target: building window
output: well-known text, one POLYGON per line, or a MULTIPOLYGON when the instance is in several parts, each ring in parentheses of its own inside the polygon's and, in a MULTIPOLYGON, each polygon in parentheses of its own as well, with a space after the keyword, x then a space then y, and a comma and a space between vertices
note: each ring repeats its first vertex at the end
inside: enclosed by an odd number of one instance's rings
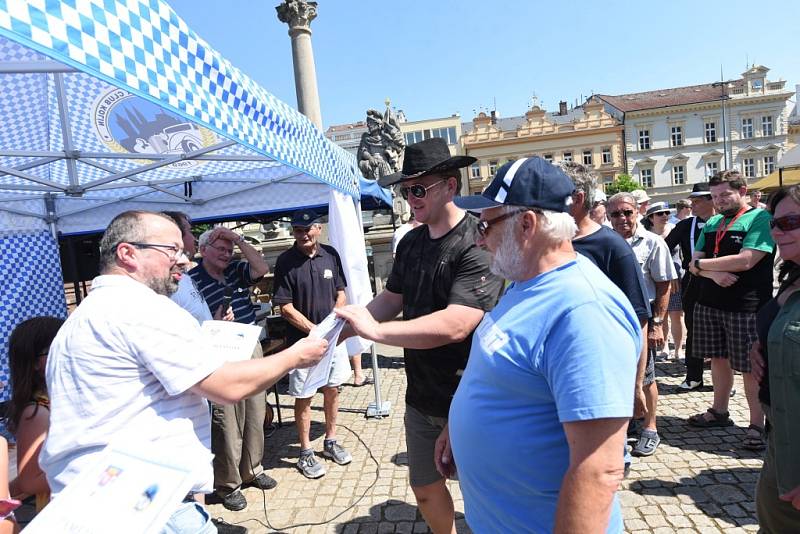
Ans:
POLYGON ((681 165, 674 165, 672 168, 672 181, 673 185, 681 185, 685 184, 685 167, 681 165))
POLYGON ((611 148, 609 147, 603 147, 602 150, 602 156, 601 160, 603 165, 608 165, 612 164, 612 157, 611 148))
POLYGON ((551 163, 552 163, 553 159, 553 155, 551 154, 544 154, 543 159, 548 162, 551 163))
POLYGON ((645 188, 653 188, 653 169, 641 169, 640 174, 640 179, 641 185, 645 188))
POLYGON ((774 156, 765 156, 763 161, 764 165, 764 175, 768 175, 775 171, 775 160, 774 156))
POLYGON ((753 138, 753 118, 742 118, 742 138, 747 139, 753 138))
POLYGON ((705 122, 704 128, 705 132, 705 143, 714 143, 717 141, 716 130, 716 125, 714 121, 705 122))
POLYGON ((563 161, 566 162, 572 162, 573 160, 572 152, 564 152, 563 155, 563 161))
POLYGON ((495 175, 498 167, 498 161, 496 160, 492 160, 490 161, 489 162, 489 177, 493 179, 495 175))
POLYGON ((680 126, 671 126, 671 147, 683 146, 683 142, 682 127, 680 126))
POLYGON ((771 116, 762 116, 762 137, 769 137, 773 135, 773 120, 771 116))
POLYGON ((638 143, 639 141, 639 150, 647 150, 651 148, 650 139, 650 133, 648 129, 641 129, 638 133, 639 138, 638 143))
POLYGON ((743 168, 745 177, 750 178, 755 177, 755 162, 754 158, 744 158, 743 163, 743 168))
POLYGON ((719 163, 717 162, 707 162, 705 166, 705 170, 706 176, 707 178, 711 178, 714 175, 719 171, 719 163))
POLYGON ((583 165, 585 165, 589 166, 593 165, 592 157, 592 153, 591 150, 584 150, 583 153, 583 165))
POLYGON ((470 168, 471 178, 476 179, 481 179, 480 163, 481 162, 477 161, 471 164, 470 168))

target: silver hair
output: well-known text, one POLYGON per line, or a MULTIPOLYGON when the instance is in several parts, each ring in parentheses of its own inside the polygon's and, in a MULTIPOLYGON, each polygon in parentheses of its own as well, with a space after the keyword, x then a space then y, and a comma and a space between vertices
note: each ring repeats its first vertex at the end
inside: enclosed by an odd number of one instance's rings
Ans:
POLYGON ((200 235, 198 239, 198 245, 202 247, 204 247, 208 245, 208 243, 210 236, 214 229, 213 228, 208 230, 207 230, 200 235))
POLYGON ((596 173, 589 168, 581 164, 574 162, 560 161, 557 165, 572 181, 577 191, 584 191, 584 197, 583 207, 587 212, 592 209, 598 182, 596 173))
MULTIPOLYGON (((558 212, 547 210, 541 210, 537 208, 527 208, 535 211, 540 226, 539 231, 546 240, 551 243, 559 243, 565 241, 571 241, 577 232, 577 226, 572 216, 568 213, 558 212)), ((507 213, 526 207, 514 206, 504 206, 502 212, 507 213)), ((516 219, 519 215, 512 216, 512 220, 516 219)))
POLYGON ((635 197, 629 192, 618 192, 610 197, 607 201, 607 205, 614 204, 618 202, 623 202, 628 203, 638 209, 638 204, 635 197))

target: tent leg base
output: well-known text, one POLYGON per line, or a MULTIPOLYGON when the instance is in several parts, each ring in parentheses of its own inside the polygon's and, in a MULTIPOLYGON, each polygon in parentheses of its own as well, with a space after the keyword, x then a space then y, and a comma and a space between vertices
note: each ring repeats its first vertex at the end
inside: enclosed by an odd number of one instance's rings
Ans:
POLYGON ((388 401, 384 401, 380 404, 380 408, 375 402, 369 404, 365 414, 367 418, 381 418, 390 416, 391 407, 391 403, 388 401))

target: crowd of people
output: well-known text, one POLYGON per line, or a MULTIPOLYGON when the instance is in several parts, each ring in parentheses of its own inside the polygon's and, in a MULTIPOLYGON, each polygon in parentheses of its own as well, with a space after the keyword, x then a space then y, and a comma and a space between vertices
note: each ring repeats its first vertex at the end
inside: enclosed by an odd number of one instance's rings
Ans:
MULTIPOLYGON (((227 227, 211 228, 195 240, 188 217, 180 212, 125 211, 112 220, 102 238, 100 272, 89 295, 65 321, 50 317, 32 318, 16 326, 8 346, 13 390, 7 418, 16 440, 17 476, 1 480, 0 532, 14 532, 13 507, 33 495, 40 510, 119 436, 156 443, 167 457, 177 454, 194 466, 192 490, 169 518, 166 532, 217 532, 203 504, 210 493, 231 511, 247 507, 242 487, 273 488, 278 484, 263 469, 265 390, 288 373, 299 443, 297 469, 310 480, 324 476, 328 468, 351 463, 352 457, 336 434, 339 390, 352 368, 343 342, 333 349, 333 364, 322 392, 325 434, 319 457, 310 437, 312 391, 307 391, 308 370, 329 347, 308 333, 332 312, 347 321, 339 340, 354 336, 403 348, 407 384, 404 421, 410 485, 425 521, 435 534, 455 533, 455 510, 447 479, 459 480, 468 524, 476 532, 581 532, 623 532, 622 513, 616 493, 634 458, 655 455, 663 437, 659 432, 656 361, 669 356, 686 364, 686 378, 676 391, 688 393, 704 387, 704 362, 710 362, 713 402, 706 412, 689 417, 689 425, 705 428, 735 425, 727 410, 736 371, 741 373, 750 416, 741 448, 767 451, 755 498, 762 532, 800 532, 800 464, 792 446, 800 437, 793 410, 800 402, 800 185, 778 190, 764 206, 737 170, 721 171, 671 208, 639 191, 602 195, 593 171, 573 162, 554 165, 536 156, 505 163, 482 194, 462 198, 460 171, 475 159, 451 155, 445 141, 435 138, 407 146, 402 171, 380 178, 381 186, 396 186, 415 216, 395 245, 393 267, 385 288, 366 307, 347 303, 345 274, 337 250, 319 242, 321 222, 315 211, 299 210, 291 219, 294 242, 275 263, 273 300, 288 323, 285 348, 265 359, 257 342, 248 361, 227 361, 204 342, 201 324, 209 319, 256 323, 249 289, 270 271, 260 252, 227 227), (773 291, 776 246, 781 260, 777 291, 773 291)), ((8 460, 2 440, 0 463, 8 460)))

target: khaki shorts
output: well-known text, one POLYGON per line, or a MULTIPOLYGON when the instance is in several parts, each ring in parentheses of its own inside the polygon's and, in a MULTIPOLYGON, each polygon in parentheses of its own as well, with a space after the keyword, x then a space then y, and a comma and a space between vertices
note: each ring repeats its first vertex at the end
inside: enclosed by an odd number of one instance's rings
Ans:
MULTIPOLYGON (((346 382, 349 378, 351 374, 351 370, 345 342, 336 347, 333 357, 333 361, 328 381, 325 387, 337 387, 346 382)), ((306 369, 295 369, 289 373, 290 381, 288 393, 292 396, 298 398, 308 398, 314 395, 308 395, 304 397, 299 397, 304 385, 310 371, 307 367, 306 369)))
POLYGON ((436 440, 447 423, 447 418, 426 415, 407 404, 404 421, 405 425, 407 451, 409 470, 409 480, 412 487, 426 486, 438 481, 443 478, 436 468, 434 460, 434 449, 436 440))

